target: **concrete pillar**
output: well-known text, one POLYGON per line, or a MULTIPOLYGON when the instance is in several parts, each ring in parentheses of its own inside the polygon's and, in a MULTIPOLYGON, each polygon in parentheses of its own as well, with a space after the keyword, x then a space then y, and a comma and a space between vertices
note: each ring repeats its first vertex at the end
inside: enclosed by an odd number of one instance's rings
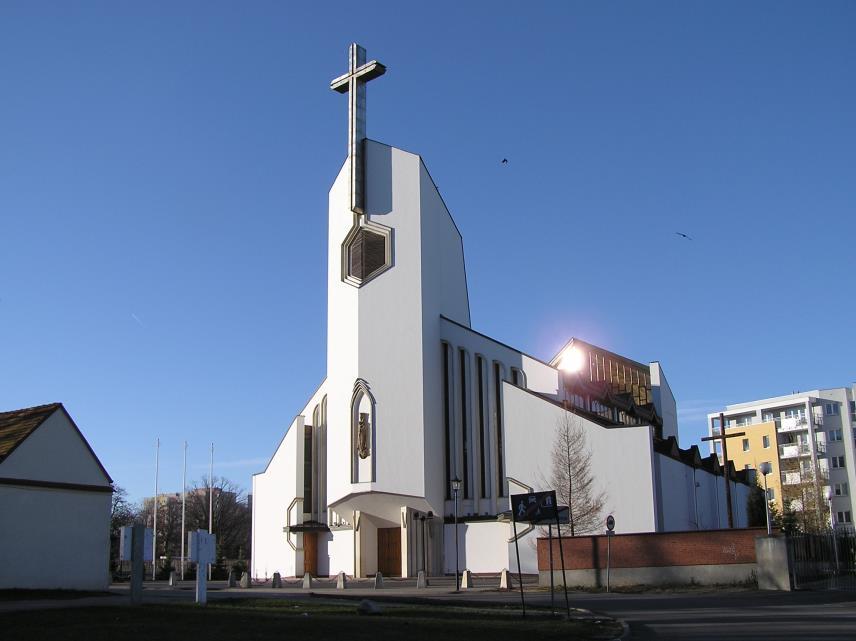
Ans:
POLYGON ((375 575, 374 580, 374 587, 375 589, 379 589, 383 587, 383 578, 382 574, 379 570, 375 575))
POLYGON ((417 577, 417 588, 425 588, 428 586, 428 582, 426 574, 424 570, 419 570, 417 577))
POLYGON ((410 574, 409 552, 411 545, 416 545, 415 537, 412 536, 412 530, 415 526, 413 520, 409 518, 411 516, 410 511, 406 506, 401 506, 400 511, 401 535, 401 578, 407 578, 410 574))
POLYGON ((306 573, 305 573, 303 578, 302 587, 304 589, 311 589, 312 585, 312 580, 311 576, 308 572, 306 573))
POLYGON ((282 588, 282 581, 281 576, 279 572, 275 572, 273 575, 272 580, 272 588, 282 588))
POLYGON ((361 521, 361 511, 354 511, 354 518, 354 577, 359 578, 363 576, 362 542, 361 521))
POLYGON ((337 577, 336 589, 344 590, 346 587, 346 576, 344 572, 340 572, 337 577))
POLYGON ((760 536, 755 539, 756 561, 756 573, 759 590, 777 590, 788 591, 792 590, 786 536, 760 536))
POLYGON ((244 572, 241 577, 240 582, 240 588, 248 589, 252 587, 251 579, 248 572, 244 572))
POLYGON ((500 583, 499 588, 502 590, 506 590, 511 589, 512 585, 510 575, 508 569, 502 569, 500 577, 500 583))
POLYGON ((464 569, 461 578, 461 582, 460 589, 468 589, 473 587, 473 582, 471 573, 468 569, 464 569))

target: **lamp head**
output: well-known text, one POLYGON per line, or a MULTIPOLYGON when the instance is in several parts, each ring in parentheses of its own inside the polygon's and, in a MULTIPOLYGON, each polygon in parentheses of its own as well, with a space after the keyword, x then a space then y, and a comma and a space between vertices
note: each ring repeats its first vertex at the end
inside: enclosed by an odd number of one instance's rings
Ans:
POLYGON ((453 492, 457 493, 461 488, 462 481, 457 476, 450 481, 453 492))
POLYGON ((766 461, 759 464, 758 469, 761 473, 765 476, 771 473, 772 469, 771 463, 766 461))

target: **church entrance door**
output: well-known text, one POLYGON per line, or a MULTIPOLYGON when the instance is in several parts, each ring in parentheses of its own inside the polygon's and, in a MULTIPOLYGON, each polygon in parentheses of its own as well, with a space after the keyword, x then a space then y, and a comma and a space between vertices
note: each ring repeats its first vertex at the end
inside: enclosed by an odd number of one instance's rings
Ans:
POLYGON ((401 528, 396 527, 394 528, 378 528, 377 533, 377 542, 378 546, 377 555, 377 561, 378 571, 385 576, 401 576, 401 528))
POLYGON ((303 539, 304 573, 308 573, 312 576, 317 576, 317 560, 318 556, 317 549, 317 532, 303 532, 303 539))

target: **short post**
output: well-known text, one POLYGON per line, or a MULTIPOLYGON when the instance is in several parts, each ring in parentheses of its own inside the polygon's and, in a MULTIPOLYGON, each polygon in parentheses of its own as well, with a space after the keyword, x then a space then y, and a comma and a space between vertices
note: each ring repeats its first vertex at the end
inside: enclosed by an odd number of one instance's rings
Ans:
POLYGON ((555 615, 554 580, 553 572, 554 572, 552 541, 552 524, 548 524, 548 536, 549 558, 550 585, 551 603, 551 610, 553 615, 555 615))
POLYGON ((570 619, 570 614, 568 594, 566 573, 563 548, 562 537, 558 512, 556 509, 556 519, 558 539, 560 555, 560 561, 562 568, 563 582, 566 607, 566 616, 570 619))
POLYGON ((214 562, 216 550, 216 536, 203 530, 196 530, 198 531, 188 533, 188 544, 190 560, 197 564, 196 571, 196 603, 204 606, 207 602, 207 589, 208 571, 210 564, 214 562))
POLYGON ((526 616, 524 592, 523 588, 521 567, 520 563, 519 546, 516 525, 516 518, 514 510, 512 510, 512 518, 514 538, 517 561, 518 569, 518 580, 520 584, 520 591, 523 619, 526 616))
POLYGON ((144 572, 144 551, 145 527, 139 523, 132 526, 131 535, 131 544, 132 548, 131 559, 132 563, 130 593, 130 601, 132 605, 139 605, 142 601, 143 578, 144 572))
POLYGON ((607 531, 607 567, 606 592, 609 593, 610 591, 610 573, 611 557, 610 559, 611 551, 611 547, 610 543, 612 535, 612 531, 607 531))
POLYGON ((207 605, 207 570, 205 564, 197 563, 196 576, 196 585, 195 600, 197 604, 203 605, 207 605))

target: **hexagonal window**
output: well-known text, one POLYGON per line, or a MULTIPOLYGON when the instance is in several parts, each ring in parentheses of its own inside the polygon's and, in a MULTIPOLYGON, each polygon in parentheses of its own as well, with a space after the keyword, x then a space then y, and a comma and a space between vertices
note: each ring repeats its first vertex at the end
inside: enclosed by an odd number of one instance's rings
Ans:
POLYGON ((391 262, 390 239, 390 229, 372 223, 351 229, 343 244, 343 279, 347 282, 359 286, 380 273, 390 266, 391 262))

